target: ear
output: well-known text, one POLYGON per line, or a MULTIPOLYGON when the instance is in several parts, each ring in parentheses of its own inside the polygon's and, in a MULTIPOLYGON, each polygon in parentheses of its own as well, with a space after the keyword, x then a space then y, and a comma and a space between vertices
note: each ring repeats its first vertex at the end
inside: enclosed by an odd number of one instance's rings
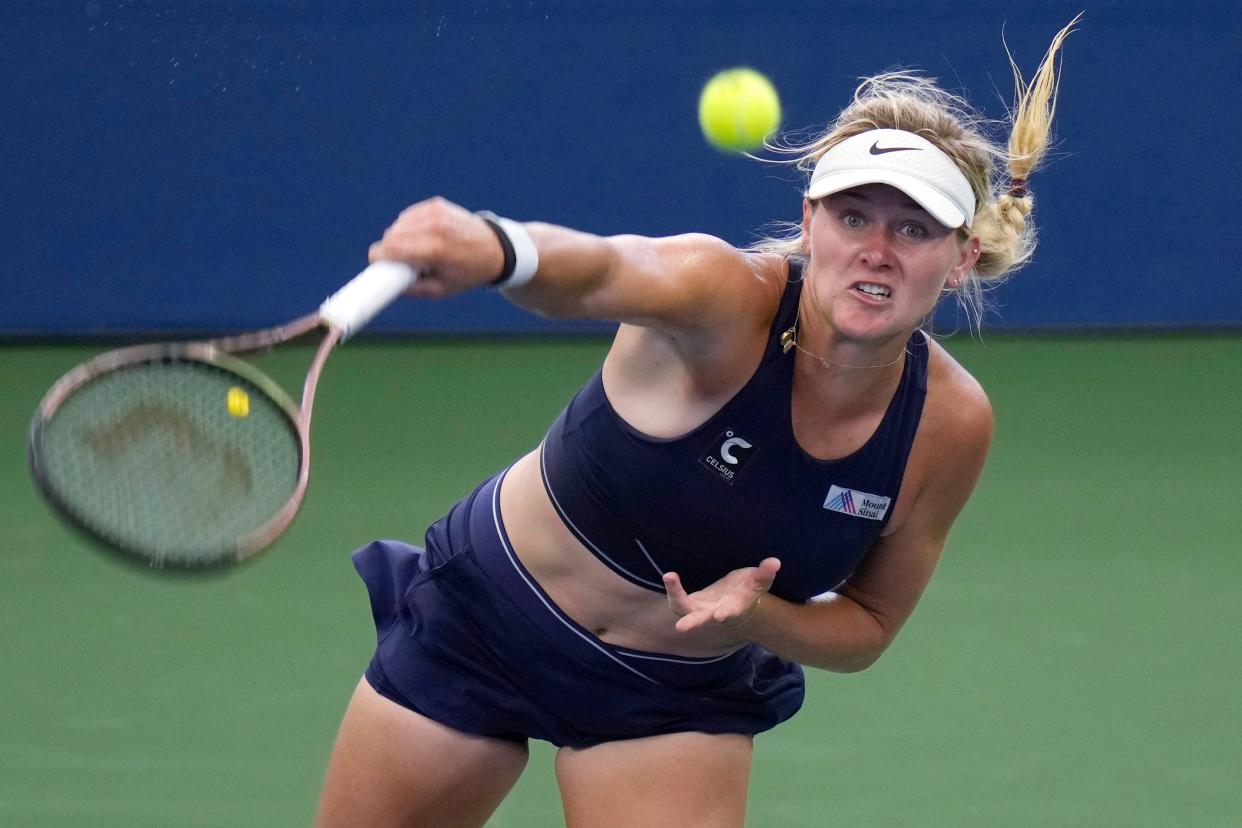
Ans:
POLYGON ((979 259, 980 253, 980 238, 976 235, 971 235, 960 245, 958 259, 949 272, 946 282, 948 287, 955 290, 959 289, 979 259))

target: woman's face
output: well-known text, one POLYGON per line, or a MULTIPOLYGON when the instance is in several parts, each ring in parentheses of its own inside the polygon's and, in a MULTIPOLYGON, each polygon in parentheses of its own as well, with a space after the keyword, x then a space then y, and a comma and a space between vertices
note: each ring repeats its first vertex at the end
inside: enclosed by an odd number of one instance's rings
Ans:
POLYGON ((870 183, 804 204, 803 245, 809 259, 807 276, 813 304, 838 336, 861 340, 908 336, 932 309, 946 286, 957 287, 977 261, 978 238, 943 226, 901 190, 887 185, 870 183))

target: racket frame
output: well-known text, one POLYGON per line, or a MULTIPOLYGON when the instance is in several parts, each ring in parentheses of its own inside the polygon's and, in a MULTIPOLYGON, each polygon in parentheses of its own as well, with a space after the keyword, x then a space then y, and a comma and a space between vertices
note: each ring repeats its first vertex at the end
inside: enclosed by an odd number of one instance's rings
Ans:
POLYGON ((376 261, 327 298, 317 311, 277 327, 203 342, 165 343, 132 346, 107 352, 70 370, 50 388, 37 409, 28 436, 28 461, 38 489, 66 521, 128 561, 141 560, 151 567, 167 571, 198 571, 234 565, 250 559, 267 547, 290 525, 304 499, 310 472, 310 426, 314 397, 320 374, 332 348, 351 337, 420 278, 417 270, 405 261, 376 261), (128 366, 173 358, 204 363, 236 375, 249 382, 277 403, 295 429, 300 455, 294 491, 286 503, 261 526, 231 544, 226 553, 204 560, 186 560, 147 554, 108 536, 87 524, 56 491, 40 461, 42 428, 72 393, 100 375, 128 366), (319 328, 327 329, 306 374, 300 406, 295 405, 282 388, 259 369, 234 355, 268 350, 319 328))
POLYGON ((329 353, 342 337, 339 329, 325 323, 318 311, 283 325, 245 334, 207 341, 155 343, 124 347, 98 355, 72 369, 53 384, 39 404, 28 433, 28 462, 38 489, 64 520, 108 551, 128 561, 163 570, 202 571, 234 566, 250 559, 272 544, 289 526, 300 509, 308 487, 310 467, 310 424, 316 386, 329 353), (286 502, 264 523, 212 557, 200 561, 160 556, 148 550, 137 550, 91 525, 59 494, 42 462, 42 431, 61 406, 76 391, 101 376, 133 366, 165 361, 197 362, 230 373, 255 386, 278 406, 296 435, 299 454, 295 488, 286 502), (321 328, 327 330, 308 369, 300 407, 276 381, 238 355, 265 351, 321 328))

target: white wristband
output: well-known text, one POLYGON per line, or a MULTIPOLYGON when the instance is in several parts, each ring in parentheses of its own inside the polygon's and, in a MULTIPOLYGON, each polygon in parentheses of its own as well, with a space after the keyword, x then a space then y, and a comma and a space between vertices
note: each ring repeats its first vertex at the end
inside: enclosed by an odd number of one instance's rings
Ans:
POLYGON ((511 289, 528 283, 536 274, 539 264, 538 251, 528 232, 522 223, 495 215, 486 211, 480 211, 480 215, 489 220, 504 233, 512 248, 514 257, 512 273, 506 278, 495 284, 496 289, 503 290, 511 289))

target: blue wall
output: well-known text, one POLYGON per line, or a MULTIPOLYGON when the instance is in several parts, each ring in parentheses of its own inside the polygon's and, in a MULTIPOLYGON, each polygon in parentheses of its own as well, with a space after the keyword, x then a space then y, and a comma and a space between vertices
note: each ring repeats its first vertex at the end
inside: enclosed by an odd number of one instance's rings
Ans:
MULTIPOLYGON (((783 94, 787 128, 817 127, 841 109, 859 76, 901 64, 926 69, 999 118, 1012 91, 1001 32, 1029 75, 1053 35, 1084 3, 741 2, 305 0, 79 0, 5 1, 0 9, 0 142, 0 275, 8 300, 0 306, 0 334, 207 330, 267 325, 307 310, 364 264, 366 248, 405 204, 435 193, 519 219, 539 218, 602 233, 708 231, 743 245, 769 220, 799 217, 798 183, 790 172, 709 150, 698 133, 695 108, 701 83, 719 68, 749 64, 768 74, 783 94)), ((1239 240, 1239 3, 1090 3, 1082 29, 1066 44, 1055 157, 1034 181, 1043 240, 1035 262, 998 293, 992 328, 1242 325, 1242 244, 1239 240)), ((383 314, 375 328, 466 331, 547 329, 494 296, 479 294, 435 304, 405 302, 383 314)))

